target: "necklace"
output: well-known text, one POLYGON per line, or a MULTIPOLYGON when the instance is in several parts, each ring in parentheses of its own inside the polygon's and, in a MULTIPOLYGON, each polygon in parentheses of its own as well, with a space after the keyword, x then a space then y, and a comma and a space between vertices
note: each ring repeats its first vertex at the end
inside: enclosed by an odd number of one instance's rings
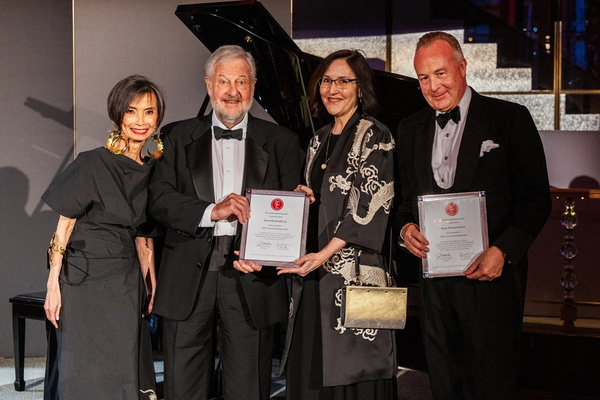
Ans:
POLYGON ((331 157, 330 155, 328 158, 329 152, 329 147, 331 135, 331 130, 328 136, 328 137, 328 138, 325 156, 325 160, 321 167, 322 170, 325 170, 329 161, 331 157))

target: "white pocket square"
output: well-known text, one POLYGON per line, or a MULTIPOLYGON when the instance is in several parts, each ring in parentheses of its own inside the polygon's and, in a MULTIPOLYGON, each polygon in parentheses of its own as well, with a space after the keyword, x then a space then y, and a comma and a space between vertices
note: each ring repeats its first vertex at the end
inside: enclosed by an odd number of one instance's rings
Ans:
POLYGON ((487 140, 483 142, 482 142, 479 156, 482 157, 484 156, 484 152, 488 152, 493 149, 499 147, 499 145, 495 143, 491 140, 487 140))

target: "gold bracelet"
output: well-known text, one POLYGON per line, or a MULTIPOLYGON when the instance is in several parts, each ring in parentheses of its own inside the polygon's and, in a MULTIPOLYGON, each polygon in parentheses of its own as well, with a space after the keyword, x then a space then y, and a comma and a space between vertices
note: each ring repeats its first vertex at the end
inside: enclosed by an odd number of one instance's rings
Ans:
POLYGON ((63 256, 66 254, 66 248, 60 247, 59 245, 55 244, 55 241, 54 241, 56 233, 54 233, 51 239, 50 244, 48 250, 50 268, 52 265, 52 263, 54 252, 56 252, 63 256))

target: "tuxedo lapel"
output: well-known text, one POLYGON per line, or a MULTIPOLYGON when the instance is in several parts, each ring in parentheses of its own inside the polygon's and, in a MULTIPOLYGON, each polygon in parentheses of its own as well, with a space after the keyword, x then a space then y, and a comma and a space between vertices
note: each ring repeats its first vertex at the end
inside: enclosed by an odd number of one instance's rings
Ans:
POLYGON ((200 200, 206 201, 211 203, 215 202, 212 172, 212 160, 211 149, 212 147, 210 123, 206 123, 207 119, 210 121, 210 117, 204 117, 203 121, 199 125, 194 131, 191 136, 193 141, 185 147, 186 157, 187 163, 196 194, 200 200))
POLYGON ((243 185, 244 193, 246 189, 259 189, 263 187, 263 183, 265 178, 270 155, 263 147, 267 140, 267 138, 262 131, 253 117, 249 115, 246 139, 244 174, 244 181, 243 185))
POLYGON ((424 194, 431 194, 433 190, 433 178, 431 170, 432 152, 433 143, 435 132, 434 117, 435 113, 432 111, 428 118, 424 118, 420 126, 417 126, 415 133, 415 144, 414 163, 415 173, 420 186, 418 192, 424 194))
POLYGON ((316 161, 320 154, 323 150, 324 146, 323 145, 327 139, 333 125, 334 124, 327 124, 326 129, 322 128, 317 131, 316 134, 318 138, 319 145, 314 155, 310 156, 310 150, 311 149, 307 150, 308 154, 305 175, 305 180, 308 187, 312 187, 311 176, 312 178, 312 171, 314 167, 316 161))
POLYGON ((478 95, 473 91, 473 95, 469 109, 465 126, 460 146, 453 189, 455 191, 468 191, 472 189, 471 184, 480 158, 479 155, 482 142, 486 139, 490 125, 490 120, 485 118, 486 113, 480 109, 480 104, 478 95))

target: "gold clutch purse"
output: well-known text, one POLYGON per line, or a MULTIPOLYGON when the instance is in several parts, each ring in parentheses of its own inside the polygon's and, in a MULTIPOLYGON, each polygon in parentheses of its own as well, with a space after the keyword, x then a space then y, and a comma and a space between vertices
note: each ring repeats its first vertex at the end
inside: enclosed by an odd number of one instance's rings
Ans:
POLYGON ((388 286, 384 287, 370 286, 362 286, 360 276, 359 250, 356 248, 355 257, 355 265, 356 285, 347 285, 342 288, 341 305, 341 322, 344 327, 349 328, 394 329, 403 329, 406 323, 407 305, 407 288, 397 287, 392 287, 392 281, 388 271, 386 271, 388 278, 388 286))
POLYGON ((343 326, 349 328, 397 329, 404 329, 406 322, 407 300, 407 288, 391 287, 351 286, 345 286, 342 290, 341 321, 343 326))

